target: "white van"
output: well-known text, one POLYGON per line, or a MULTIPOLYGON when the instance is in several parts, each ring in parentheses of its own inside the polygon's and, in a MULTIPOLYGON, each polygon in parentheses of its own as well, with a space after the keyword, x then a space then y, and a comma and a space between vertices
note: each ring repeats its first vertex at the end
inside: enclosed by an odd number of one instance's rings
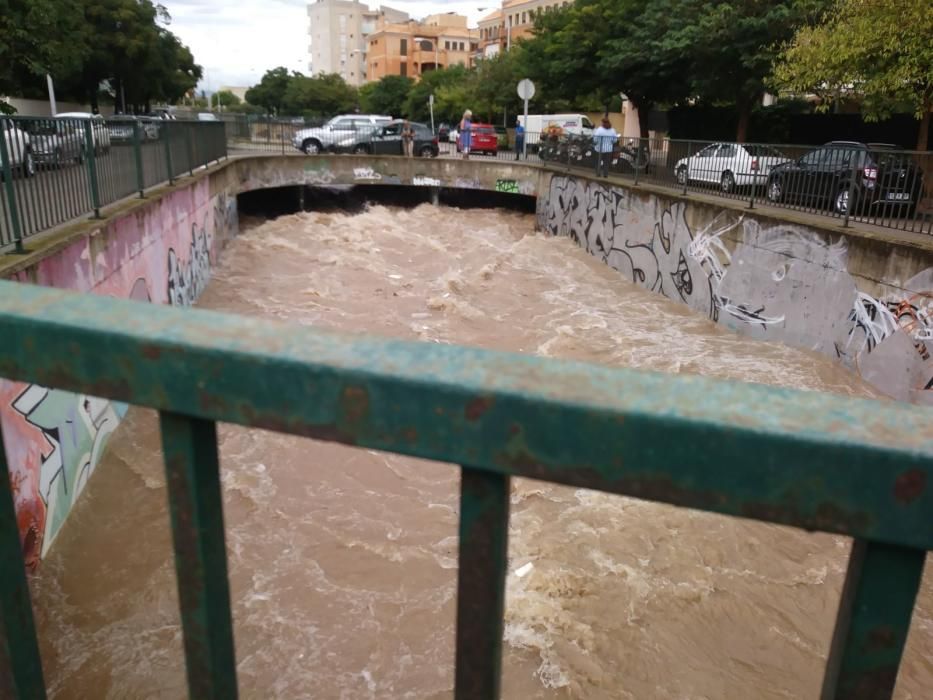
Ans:
POLYGON ((559 127, 564 134, 585 135, 592 135, 595 126, 585 114, 569 114, 562 114, 528 115, 527 125, 523 116, 519 115, 519 121, 525 129, 527 145, 533 145, 537 144, 541 133, 550 128, 559 127))

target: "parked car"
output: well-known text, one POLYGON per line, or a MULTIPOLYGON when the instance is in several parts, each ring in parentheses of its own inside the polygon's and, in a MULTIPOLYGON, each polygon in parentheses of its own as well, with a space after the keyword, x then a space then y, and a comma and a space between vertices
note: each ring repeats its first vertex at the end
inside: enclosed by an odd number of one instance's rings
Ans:
POLYGON ((25 177, 31 177, 35 172, 35 164, 31 150, 30 135, 19 127, 19 123, 9 119, 2 119, 2 130, 11 169, 14 174, 18 173, 25 177))
POLYGON ((788 158, 772 147, 763 145, 726 143, 714 143, 702 149, 692 156, 678 160, 675 166, 675 173, 678 183, 703 182, 718 184, 722 192, 731 194, 737 187, 762 186, 767 183, 769 174, 774 167, 783 163, 790 162, 788 158))
POLYGON ((354 132, 368 129, 381 124, 387 124, 392 121, 392 117, 381 115, 370 115, 354 114, 336 116, 320 127, 297 130, 293 138, 293 146, 307 154, 317 154, 352 136, 354 132))
POLYGON ((37 164, 49 167, 60 167, 67 163, 82 163, 85 155, 85 136, 81 122, 62 118, 49 118, 31 122, 29 130, 30 134, 32 155, 37 164))
MULTIPOLYGON (((495 155, 498 150, 498 139, 493 125, 473 122, 470 131, 470 153, 486 154, 495 155)), ((457 146, 457 151, 461 153, 462 147, 462 139, 458 135, 457 146)))
POLYGON ((199 112, 197 115, 197 121, 214 122, 219 121, 218 117, 214 113, 208 112, 199 112))
POLYGON ((448 141, 449 135, 451 128, 449 124, 442 122, 438 126, 437 136, 439 140, 444 142, 448 141))
MULTIPOLYGON (((401 132, 404 124, 403 120, 394 120, 384 125, 371 126, 367 129, 352 133, 328 149, 334 152, 339 153, 368 153, 378 155, 403 155, 401 132)), ((439 151, 438 140, 427 125, 415 122, 409 122, 414 132, 413 154, 422 157, 436 157, 439 151)))
POLYGON ((104 118, 99 115, 88 112, 69 112, 56 114, 57 117, 66 118, 72 120, 81 120, 90 121, 95 153, 100 154, 109 151, 111 144, 111 137, 104 118))
POLYGON ((143 118, 130 115, 114 115, 107 120, 107 126, 112 141, 130 143, 134 140, 134 125, 139 124, 141 141, 158 139, 160 126, 156 120, 143 118))
POLYGON ((767 196, 770 201, 816 206, 827 206, 840 215, 868 210, 882 206, 905 210, 908 214, 912 214, 923 193, 923 173, 902 148, 897 145, 837 141, 830 142, 807 153, 796 161, 786 163, 772 168, 767 186, 767 196))

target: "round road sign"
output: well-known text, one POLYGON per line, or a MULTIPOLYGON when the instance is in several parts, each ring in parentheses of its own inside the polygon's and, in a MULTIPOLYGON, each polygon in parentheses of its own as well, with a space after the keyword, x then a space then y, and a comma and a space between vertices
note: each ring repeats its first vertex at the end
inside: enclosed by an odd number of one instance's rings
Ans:
POLYGON ((532 81, 528 79, 523 79, 518 83, 517 88, 518 96, 524 100, 529 100, 533 98, 535 93, 535 87, 532 81))

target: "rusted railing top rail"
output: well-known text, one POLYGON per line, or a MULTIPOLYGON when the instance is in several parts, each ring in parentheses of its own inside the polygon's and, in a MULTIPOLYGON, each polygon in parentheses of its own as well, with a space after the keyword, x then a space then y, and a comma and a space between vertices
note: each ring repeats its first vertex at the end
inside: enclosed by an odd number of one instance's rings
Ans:
MULTIPOLYGON (((200 310, 182 310, 0 281, 0 376, 143 405, 161 410, 190 683, 194 697, 227 697, 231 687, 220 680, 234 673, 213 421, 222 421, 463 464, 460 588, 458 607, 458 697, 478 698, 497 693, 509 476, 523 476, 855 537, 861 549, 852 557, 824 697, 886 697, 893 684, 925 554, 933 543, 933 410, 892 402, 878 402, 688 376, 672 376, 444 345, 359 337, 200 310), (861 616, 859 602, 889 576, 898 578, 897 603, 861 616), (858 644, 880 623, 895 631, 887 647, 867 650, 858 644), (875 694, 851 695, 857 681, 875 694)), ((8 621, 14 595, 5 587, 2 596, 8 621)), ((0 512, 4 506, 4 479, 0 478, 0 512)))

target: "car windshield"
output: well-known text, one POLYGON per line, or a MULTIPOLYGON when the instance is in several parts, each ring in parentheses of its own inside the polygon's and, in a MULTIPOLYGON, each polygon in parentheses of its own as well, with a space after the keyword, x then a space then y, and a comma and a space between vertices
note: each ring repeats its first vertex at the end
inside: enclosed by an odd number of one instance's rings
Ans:
POLYGON ((493 128, 488 126, 482 127, 475 127, 473 130, 475 133, 489 135, 496 134, 493 128))

